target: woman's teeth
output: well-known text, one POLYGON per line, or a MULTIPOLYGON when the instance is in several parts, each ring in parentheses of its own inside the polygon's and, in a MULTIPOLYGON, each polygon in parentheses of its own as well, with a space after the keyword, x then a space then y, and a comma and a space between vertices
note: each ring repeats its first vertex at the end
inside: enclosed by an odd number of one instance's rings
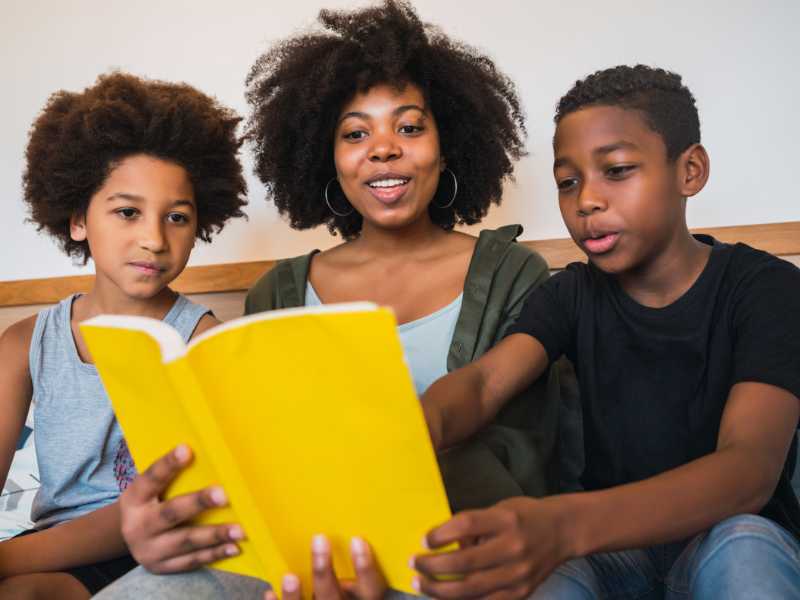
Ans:
POLYGON ((377 188, 385 188, 398 186, 407 183, 408 179, 385 179, 383 180, 375 181, 368 184, 370 187, 377 188))

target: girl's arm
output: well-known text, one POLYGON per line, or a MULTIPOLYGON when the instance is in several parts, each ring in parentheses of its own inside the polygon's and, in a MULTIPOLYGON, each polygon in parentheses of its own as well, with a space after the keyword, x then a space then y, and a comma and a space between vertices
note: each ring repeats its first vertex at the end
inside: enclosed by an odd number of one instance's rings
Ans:
POLYGON ((0 578, 27 573, 59 571, 78 566, 109 560, 127 554, 127 548, 120 532, 119 502, 114 503, 68 522, 39 532, 16 538, 0 543, 0 578))
POLYGON ((28 353, 36 317, 34 316, 11 325, 0 337, 0 410, 3 416, 0 420, 0 481, 5 483, 19 437, 29 409, 32 393, 32 386, 29 369, 28 353))

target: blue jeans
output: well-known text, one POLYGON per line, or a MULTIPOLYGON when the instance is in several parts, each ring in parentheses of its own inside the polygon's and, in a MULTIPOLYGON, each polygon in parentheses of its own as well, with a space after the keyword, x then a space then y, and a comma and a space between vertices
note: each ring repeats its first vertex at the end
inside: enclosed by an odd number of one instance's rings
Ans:
POLYGON ((561 566, 536 590, 531 599, 585 600, 604 599, 612 600, 655 599, 764 599, 775 600, 800 598, 800 543, 781 527, 768 519, 753 515, 740 515, 725 520, 686 543, 664 545, 641 550, 631 550, 598 554, 570 561, 561 566))

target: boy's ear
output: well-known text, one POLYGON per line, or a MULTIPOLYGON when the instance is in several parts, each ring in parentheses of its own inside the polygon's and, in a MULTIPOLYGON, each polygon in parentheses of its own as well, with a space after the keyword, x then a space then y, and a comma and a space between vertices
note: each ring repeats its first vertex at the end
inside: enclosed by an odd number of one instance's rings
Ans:
POLYGON ((695 143, 685 150, 678 158, 678 175, 679 179, 678 184, 682 196, 686 197, 690 197, 701 191, 707 182, 710 172, 710 159, 704 147, 700 143, 695 143))
POLYGON ((81 242, 87 240, 86 227, 86 219, 85 214, 73 214, 70 219, 70 236, 73 241, 81 242))

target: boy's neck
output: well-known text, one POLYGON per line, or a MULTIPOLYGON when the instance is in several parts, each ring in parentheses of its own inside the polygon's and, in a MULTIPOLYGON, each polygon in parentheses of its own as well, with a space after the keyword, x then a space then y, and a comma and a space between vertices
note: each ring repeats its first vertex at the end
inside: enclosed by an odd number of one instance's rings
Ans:
POLYGON ((620 273, 617 278, 623 290, 632 298, 641 305, 652 308, 663 308, 673 303, 686 293, 697 280, 707 264, 712 247, 697 240, 685 229, 677 235, 657 257, 636 269, 625 273, 620 273))

